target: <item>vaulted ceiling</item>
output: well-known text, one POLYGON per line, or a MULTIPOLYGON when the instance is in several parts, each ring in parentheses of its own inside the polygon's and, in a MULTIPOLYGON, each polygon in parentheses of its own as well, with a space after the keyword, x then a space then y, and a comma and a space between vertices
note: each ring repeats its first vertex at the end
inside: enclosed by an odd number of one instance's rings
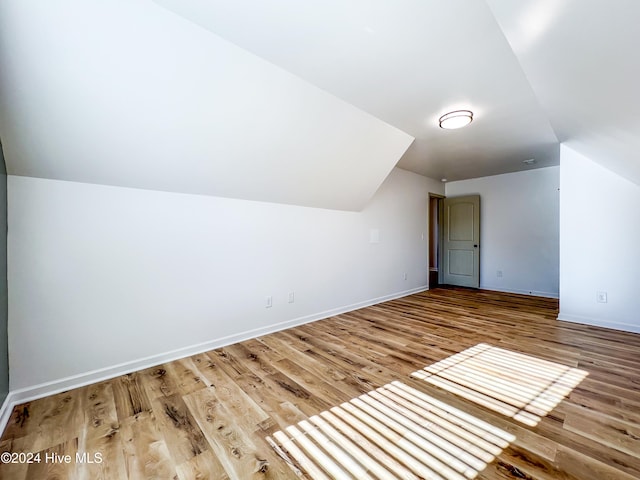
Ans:
POLYGON ((487 0, 502 30, 517 58, 545 114, 549 120, 559 141, 617 173, 640 185, 640 60, 637 49, 640 44, 640 29, 637 21, 640 16, 640 2, 632 0, 530 0, 513 2, 509 0, 487 0))
POLYGON ((640 3, 635 0, 326 0, 322 2, 291 0, 136 0, 105 2, 94 0, 4 0, 0 6, 0 132, 9 174, 351 210, 361 210, 394 166, 439 179, 456 180, 558 164, 560 141, 640 185, 640 94, 636 85, 640 70, 640 58, 633 50, 640 39, 635 19, 640 17, 640 3), (475 121, 465 129, 449 131, 438 128, 437 117, 456 108, 474 110, 475 121), (535 158, 533 167, 521 163, 535 158))

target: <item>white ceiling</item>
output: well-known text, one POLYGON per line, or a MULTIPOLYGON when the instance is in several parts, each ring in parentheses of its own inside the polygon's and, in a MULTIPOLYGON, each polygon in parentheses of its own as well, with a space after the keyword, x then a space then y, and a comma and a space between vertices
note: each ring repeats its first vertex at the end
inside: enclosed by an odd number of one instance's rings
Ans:
POLYGON ((437 179, 457 180, 559 164, 559 141, 640 184, 640 93, 636 85, 640 72, 640 58, 633 49, 640 44, 640 3, 636 0, 329 0, 136 0, 105 2, 98 0, 5 0, 0 3, 0 131, 9 174, 354 210, 362 209, 394 165, 437 179), (475 122, 462 130, 446 131, 438 128, 437 117, 459 107, 475 111, 475 122), (521 163, 531 157, 537 161, 532 168, 521 163))
POLYGON ((285 69, 417 138, 397 166, 434 178, 454 180, 509 172, 524 169, 523 160, 535 158, 538 166, 558 165, 558 142, 550 124, 516 58, 486 3, 475 0, 326 0, 319 2, 292 0, 155 0, 160 4, 249 51, 285 69), (446 131, 439 128, 437 121, 440 115, 456 108, 470 108, 476 115, 475 122, 464 130, 446 131))
POLYGON ((640 185, 640 55, 637 50, 640 45, 640 1, 635 0, 500 0, 487 0, 522 67, 559 140, 593 160, 640 185))

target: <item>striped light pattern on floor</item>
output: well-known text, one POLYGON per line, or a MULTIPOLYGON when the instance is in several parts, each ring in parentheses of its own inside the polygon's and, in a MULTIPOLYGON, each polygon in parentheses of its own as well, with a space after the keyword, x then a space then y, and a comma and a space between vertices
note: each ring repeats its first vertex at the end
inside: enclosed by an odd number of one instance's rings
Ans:
POLYGON ((302 470, 315 480, 342 479, 411 479, 456 480, 473 479, 505 448, 516 438, 512 435, 409 386, 396 381, 277 432, 273 435, 277 448, 283 456, 290 455, 289 463, 302 470))
POLYGON ((420 379, 530 426, 536 426, 542 418, 548 414, 589 374, 585 371, 524 354, 481 343, 477 345, 411 374, 415 378, 420 379))

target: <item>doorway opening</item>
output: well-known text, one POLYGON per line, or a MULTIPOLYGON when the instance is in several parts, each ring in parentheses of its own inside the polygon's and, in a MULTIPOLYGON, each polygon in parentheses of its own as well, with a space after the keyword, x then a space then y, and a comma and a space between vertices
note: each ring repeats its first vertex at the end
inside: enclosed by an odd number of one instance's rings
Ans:
POLYGON ((445 197, 441 195, 430 193, 429 196, 429 264, 428 287, 433 288, 437 287, 441 282, 440 270, 441 260, 441 238, 440 240, 442 221, 443 201, 445 197))

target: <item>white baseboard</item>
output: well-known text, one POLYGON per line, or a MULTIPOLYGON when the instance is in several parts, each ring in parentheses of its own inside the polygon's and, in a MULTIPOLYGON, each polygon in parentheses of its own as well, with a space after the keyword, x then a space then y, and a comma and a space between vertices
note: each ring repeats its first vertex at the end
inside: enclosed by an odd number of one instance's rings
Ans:
POLYGON ((480 284, 480 289, 502 292, 507 293, 511 293, 527 295, 558 299, 560 294, 551 292, 545 292, 532 290, 512 289, 505 288, 488 285, 484 285, 480 284))
POLYGON ((202 343, 100 369, 87 372, 28 387, 10 391, 0 410, 0 432, 4 432, 14 407, 23 403, 109 379, 171 361, 223 347, 243 341, 319 320, 387 301, 428 290, 428 286, 424 285, 416 288, 336 308, 232 335, 212 340, 202 343))
POLYGON ((640 325, 629 324, 623 323, 604 321, 600 319, 593 318, 569 314, 559 313, 557 317, 557 320, 599 327, 613 329, 633 333, 640 333, 640 325))
POLYGON ((5 428, 10 418, 13 408, 16 404, 13 399, 13 393, 9 392, 0 408, 0 431, 4 433, 5 428))

